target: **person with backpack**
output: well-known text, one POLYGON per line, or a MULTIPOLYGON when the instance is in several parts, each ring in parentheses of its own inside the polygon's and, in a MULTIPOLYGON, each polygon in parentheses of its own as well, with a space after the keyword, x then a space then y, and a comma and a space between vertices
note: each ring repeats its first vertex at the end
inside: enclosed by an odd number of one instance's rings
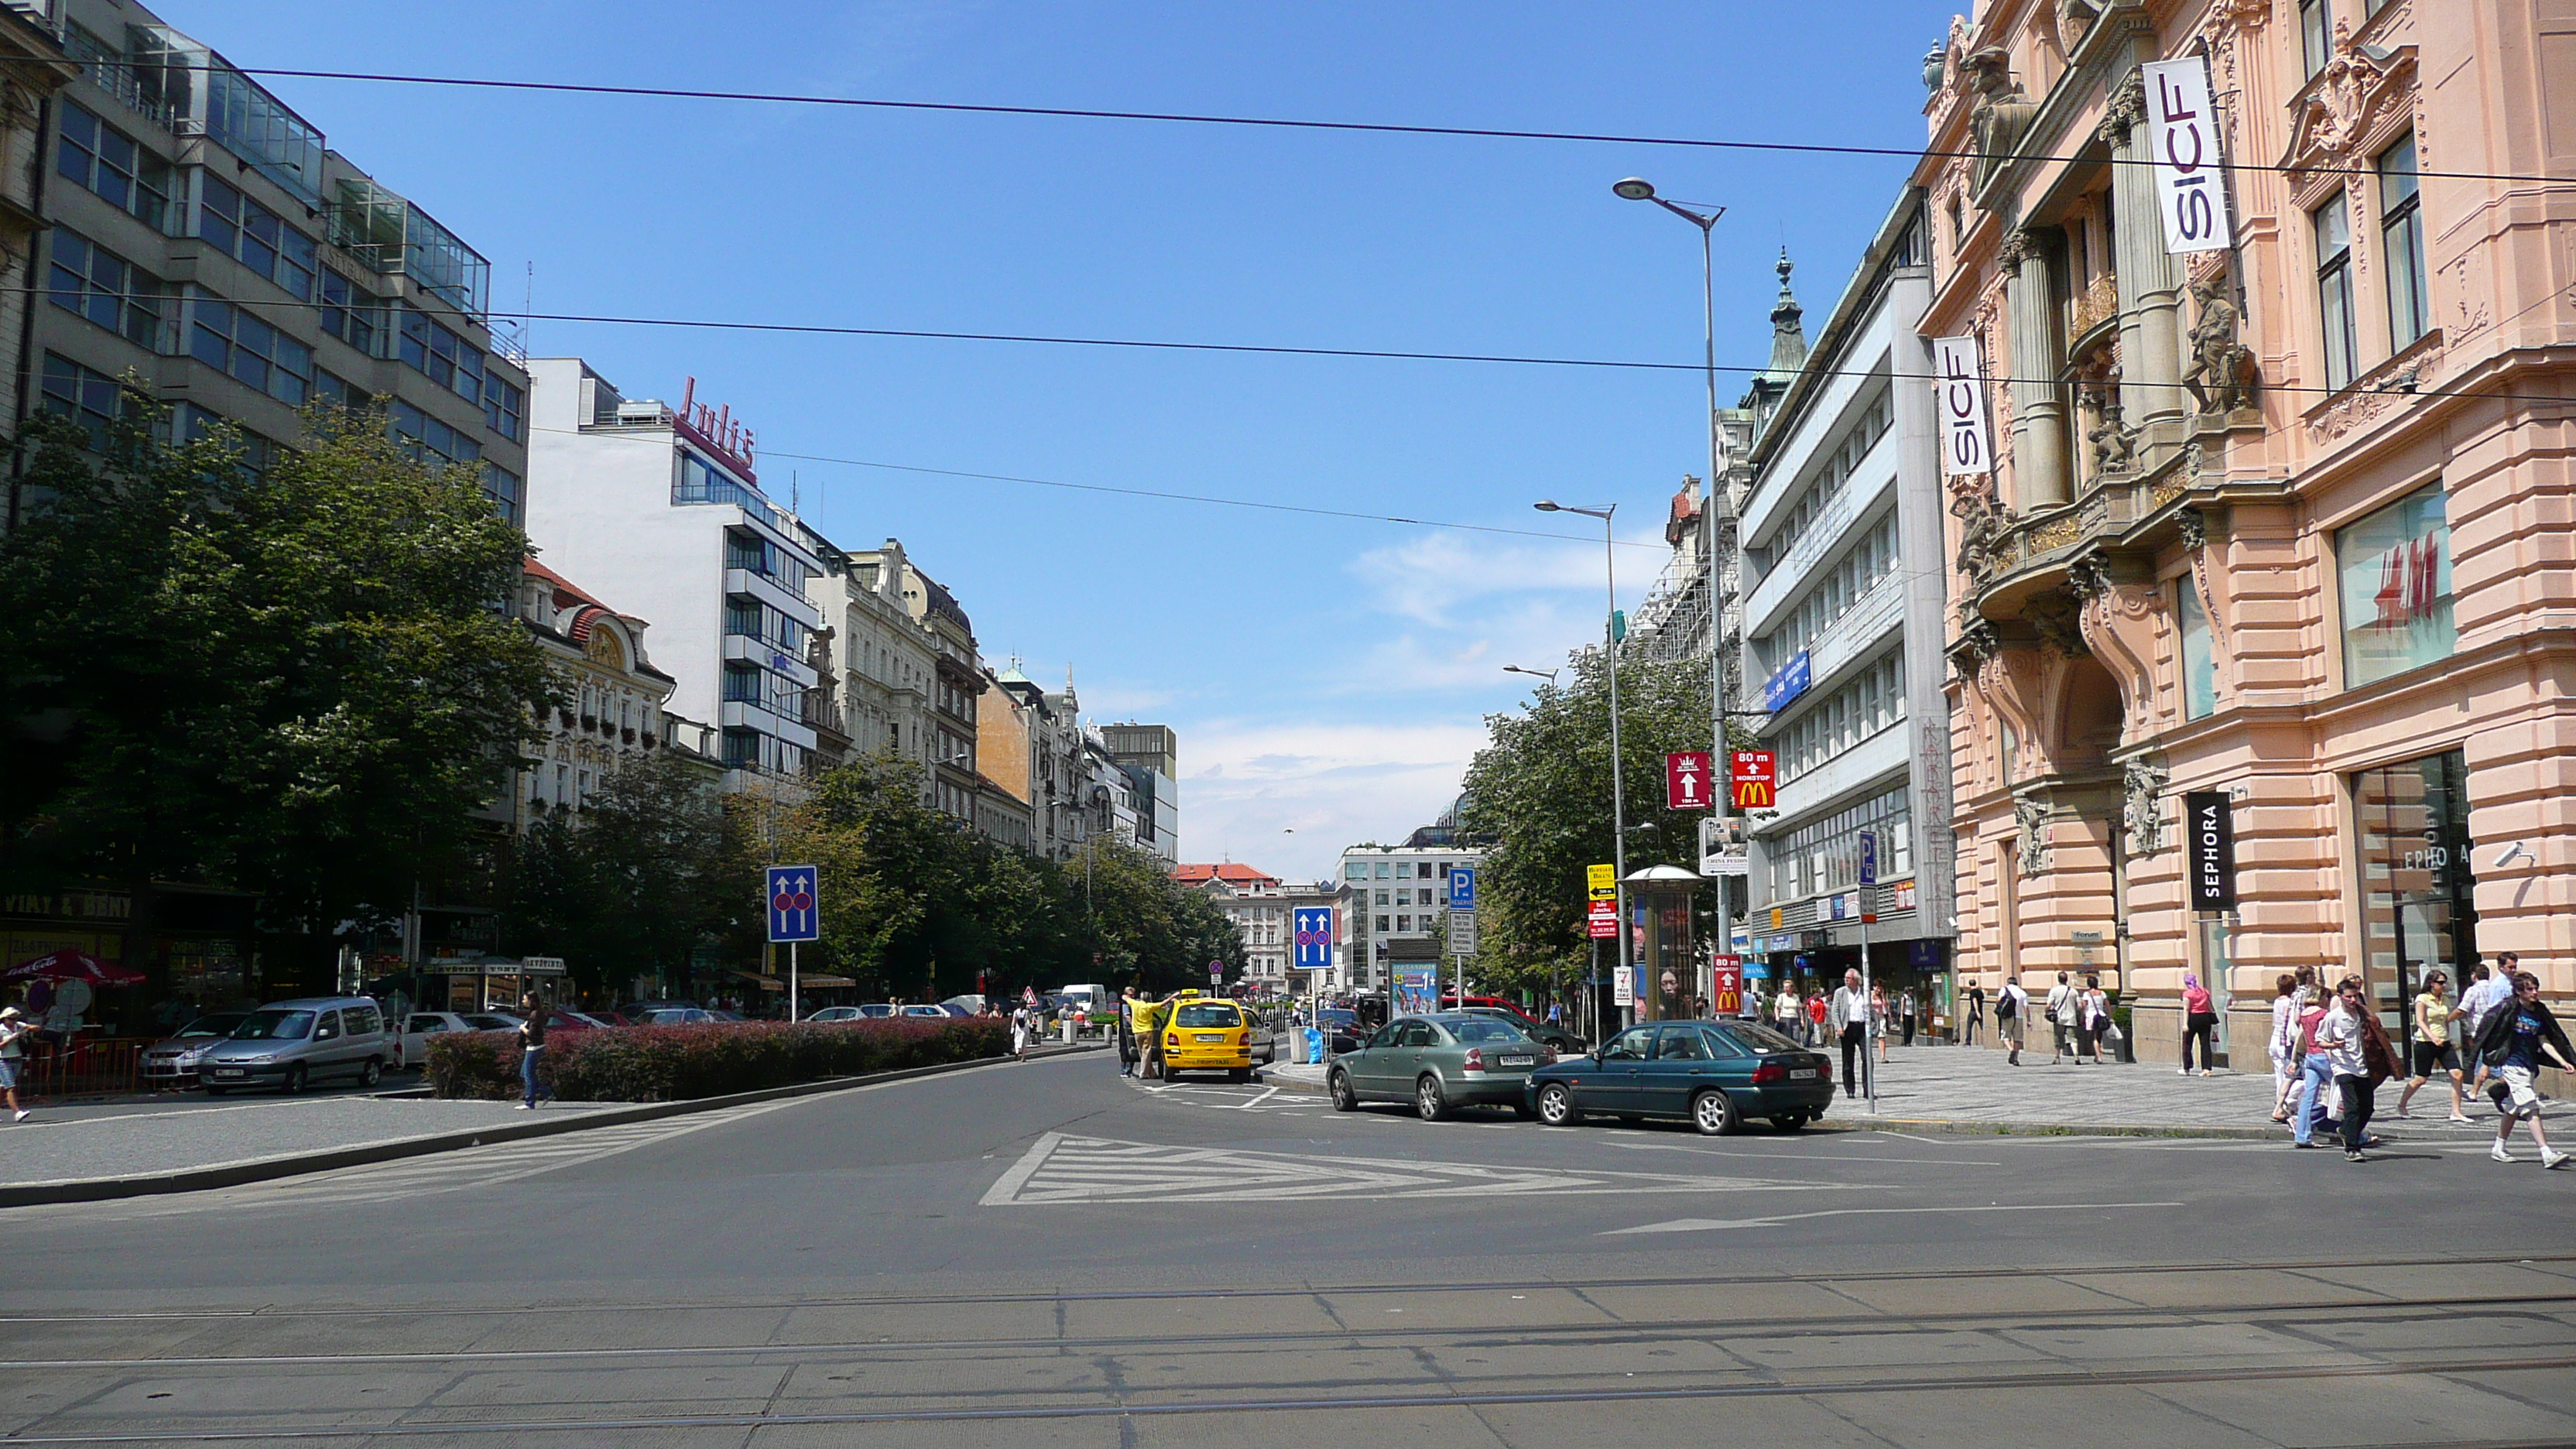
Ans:
MULTIPOLYGON (((2046 998, 2045 1011, 2052 1028, 2052 1066, 2057 1065, 2068 1052, 2072 1033, 2080 1017, 2082 1006, 2082 993, 2071 985, 2069 972, 2059 971, 2055 986, 2046 998)), ((2076 1057, 2080 1065, 2080 1051, 2076 1057)))
POLYGON ((2541 1102, 2533 1081, 2545 1058, 2554 1058, 2561 1070, 2576 1071, 2576 1049, 2539 995, 2539 982, 2532 973, 2515 972, 2510 979, 2513 996, 2492 1012, 2477 1039, 2477 1057, 2495 1079, 2489 1090, 2500 1112, 2499 1128, 2489 1156, 2498 1163, 2518 1162, 2507 1146, 2515 1122, 2527 1122, 2545 1169, 2555 1169, 2568 1162, 2570 1154, 2550 1148, 2540 1119, 2541 1102))
POLYGON ((2007 975, 1997 993, 1995 1010, 1997 1036, 2008 1049, 2008 1065, 2020 1066, 2019 1058, 2026 1042, 2026 1024, 2031 1008, 2030 998, 2015 976, 2007 975))

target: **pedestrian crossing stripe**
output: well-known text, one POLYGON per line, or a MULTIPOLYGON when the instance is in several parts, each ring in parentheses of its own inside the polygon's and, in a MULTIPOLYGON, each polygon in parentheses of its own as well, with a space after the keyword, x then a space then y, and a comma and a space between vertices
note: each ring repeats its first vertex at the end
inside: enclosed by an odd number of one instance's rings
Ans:
POLYGON ((1817 1182, 1622 1171, 1576 1171, 1479 1163, 1428 1162, 1255 1152, 1224 1148, 1185 1147, 1046 1133, 983 1194, 979 1206, 998 1207, 1153 1201, 1213 1202, 1330 1199, 1439 1198, 1577 1194, 1712 1193, 1813 1190, 1817 1182))

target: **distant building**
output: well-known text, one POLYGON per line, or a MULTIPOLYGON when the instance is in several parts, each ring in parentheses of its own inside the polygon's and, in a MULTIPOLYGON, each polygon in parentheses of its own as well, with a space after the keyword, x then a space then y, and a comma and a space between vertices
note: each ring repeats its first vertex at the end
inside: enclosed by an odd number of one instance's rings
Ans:
POLYGON ((542 485, 531 492, 528 531, 546 563, 571 576, 609 582, 657 627, 660 661, 677 681, 671 706, 692 718, 715 720, 729 791, 801 776, 818 739, 804 712, 821 675, 809 659, 812 635, 825 621, 808 594, 824 565, 793 520, 758 489, 751 436, 727 411, 695 401, 694 379, 677 410, 656 399, 629 400, 579 358, 536 360, 532 465, 542 485))
POLYGON ((1128 775, 1134 790, 1136 816, 1135 844, 1169 861, 1178 858, 1177 734, 1167 726, 1127 723, 1101 725, 1098 732, 1105 750, 1128 775))
POLYGON ((1289 964, 1293 956, 1293 917, 1283 881, 1246 864, 1182 864, 1173 871, 1176 882, 1209 895, 1237 930, 1246 951, 1243 979, 1256 994, 1283 995, 1289 991, 1289 964))
POLYGON ((1354 990, 1379 990, 1388 986, 1387 964, 1391 956, 1419 950, 1445 925, 1451 872, 1460 866, 1476 866, 1484 853, 1458 827, 1459 806, 1453 805, 1438 823, 1416 829, 1403 845, 1356 844, 1342 852, 1340 884, 1352 893, 1348 905, 1353 960, 1344 987, 1354 990))
POLYGON ((1092 800, 1077 698, 1068 673, 1065 691, 1052 694, 1026 677, 1015 664, 990 677, 978 722, 985 774, 1028 803, 1033 819, 1032 850, 1050 860, 1069 860, 1092 834, 1106 832, 1097 803, 1092 800))
POLYGON ((910 570, 901 542, 890 537, 877 549, 858 553, 818 547, 826 571, 817 602, 834 634, 842 680, 842 728, 855 752, 890 756, 919 764, 927 774, 937 734, 931 720, 931 705, 938 675, 936 640, 911 613, 903 599, 901 582, 910 570))

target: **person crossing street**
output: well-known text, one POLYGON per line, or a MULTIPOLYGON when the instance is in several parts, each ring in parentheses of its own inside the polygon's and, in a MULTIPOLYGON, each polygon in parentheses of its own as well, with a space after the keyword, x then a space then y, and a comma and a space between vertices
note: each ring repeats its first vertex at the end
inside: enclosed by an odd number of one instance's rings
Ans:
POLYGON ((2562 1070, 2576 1071, 2576 1049, 2539 995, 2539 982, 2532 973, 2515 972, 2508 981, 2513 995, 2492 1011, 2477 1039, 2477 1058, 2495 1079, 2489 1090, 2501 1113, 2498 1131, 2490 1152, 2491 1159, 2505 1163, 2519 1161, 2508 1148, 2514 1124, 2527 1123, 2545 1169, 2555 1169, 2569 1161, 2569 1154, 2549 1146, 2541 1120, 2541 1102, 2533 1081, 2544 1060, 2553 1059, 2562 1070))

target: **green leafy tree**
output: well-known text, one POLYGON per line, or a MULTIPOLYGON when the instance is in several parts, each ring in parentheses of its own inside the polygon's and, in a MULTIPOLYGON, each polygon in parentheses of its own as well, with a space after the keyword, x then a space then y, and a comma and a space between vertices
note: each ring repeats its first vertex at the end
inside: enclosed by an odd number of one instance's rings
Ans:
POLYGON ((467 855, 472 822, 552 695, 538 645, 492 606, 513 587, 528 553, 524 535, 495 514, 470 467, 426 467, 388 440, 381 412, 315 412, 300 446, 254 471, 231 436, 175 446, 161 442, 167 418, 140 393, 128 393, 123 420, 97 440, 69 423, 39 417, 24 429, 23 517, 0 545, 0 716, 14 731, 0 793, 9 824, 0 869, 17 879, 113 878, 136 892, 126 956, 139 963, 152 934, 152 882, 198 880, 260 893, 270 919, 301 918, 311 928, 400 908, 428 864, 467 855))
POLYGON ((522 953, 558 955, 584 990, 621 993, 633 976, 651 976, 684 990, 698 948, 750 914, 758 886, 737 864, 742 853, 730 837, 735 821, 702 773, 668 753, 639 758, 607 774, 580 813, 558 813, 531 828, 518 849, 512 877, 511 926, 522 953))

